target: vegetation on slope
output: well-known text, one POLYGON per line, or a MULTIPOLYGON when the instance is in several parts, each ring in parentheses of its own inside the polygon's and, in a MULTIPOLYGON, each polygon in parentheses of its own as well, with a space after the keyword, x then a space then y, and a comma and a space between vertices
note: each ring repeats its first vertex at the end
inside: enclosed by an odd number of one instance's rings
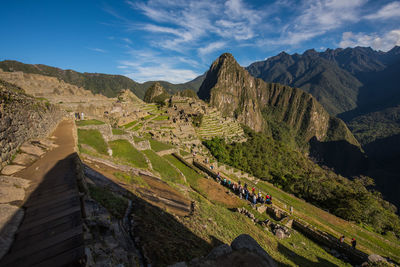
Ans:
POLYGON ((357 178, 351 181, 328 170, 323 169, 308 159, 300 153, 294 151, 284 144, 276 141, 266 135, 246 129, 248 137, 247 142, 241 143, 226 144, 223 139, 216 138, 203 142, 215 157, 220 161, 252 174, 264 180, 270 181, 277 186, 318 206, 328 209, 334 214, 347 220, 366 223, 370 225, 377 231, 381 233, 393 231, 400 237, 400 219, 395 213, 395 207, 382 199, 379 192, 371 192, 367 188, 373 185, 372 179, 365 177, 357 178))
POLYGON ((184 183, 182 175, 174 168, 173 168, 169 162, 162 157, 158 156, 154 151, 150 150, 146 150, 142 152, 144 152, 150 161, 154 170, 160 174, 162 178, 168 181, 176 183, 184 183))
POLYGON ((107 155, 107 144, 104 140, 101 134, 98 130, 92 129, 85 130, 83 129, 78 129, 78 140, 79 144, 85 144, 90 146, 95 149, 98 153, 102 154, 107 155))
POLYGON ((140 168, 147 168, 147 163, 145 158, 142 153, 132 146, 127 140, 124 140, 120 139, 122 140, 117 140, 109 142, 109 144, 113 152, 113 156, 140 168))
POLYGON ((97 125, 102 125, 106 123, 103 122, 95 119, 92 119, 88 120, 84 120, 76 121, 76 125, 79 126, 97 125))

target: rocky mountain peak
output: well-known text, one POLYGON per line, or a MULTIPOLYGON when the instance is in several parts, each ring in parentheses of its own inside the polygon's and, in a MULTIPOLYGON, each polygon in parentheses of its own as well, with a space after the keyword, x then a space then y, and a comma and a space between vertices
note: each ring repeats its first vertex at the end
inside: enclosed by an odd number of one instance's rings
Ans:
POLYGON ((248 71, 240 66, 236 61, 231 54, 224 53, 211 66, 202 85, 201 86, 198 93, 199 97, 210 102, 210 104, 220 110, 224 116, 236 117, 239 121, 256 131, 271 130, 270 126, 271 120, 277 121, 285 124, 291 128, 307 143, 314 135, 319 141, 336 140, 346 140, 353 144, 359 145, 345 125, 341 120, 337 121, 330 117, 324 108, 309 94, 299 89, 272 83, 267 83, 250 75, 248 71))
POLYGON ((168 97, 169 97, 169 95, 163 86, 158 82, 154 82, 153 85, 148 88, 145 93, 144 100, 144 101, 149 103, 163 101, 168 97))

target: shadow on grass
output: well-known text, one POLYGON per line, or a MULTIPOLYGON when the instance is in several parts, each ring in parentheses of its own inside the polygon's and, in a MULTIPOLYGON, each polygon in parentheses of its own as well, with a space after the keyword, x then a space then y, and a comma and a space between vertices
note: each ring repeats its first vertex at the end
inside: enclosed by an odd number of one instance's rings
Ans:
MULTIPOLYGON (((278 243, 278 251, 282 254, 284 255, 294 263, 299 266, 313 266, 317 267, 321 266, 328 267, 336 267, 337 265, 325 259, 323 259, 319 257, 317 257, 317 262, 310 261, 310 260, 300 255, 299 255, 287 247, 285 246, 280 243, 278 243)), ((285 266, 290 266, 288 265, 282 265, 285 266)))
POLYGON ((185 226, 180 220, 181 217, 171 214, 164 210, 150 203, 145 199, 138 195, 124 188, 118 184, 99 173, 94 173, 93 168, 89 177, 97 186, 102 187, 127 198, 133 200, 133 206, 131 218, 133 222, 133 235, 137 246, 143 255, 143 257, 147 264, 151 263, 154 266, 163 266, 182 261, 189 261, 196 257, 207 255, 213 247, 223 243, 215 237, 211 236, 211 243, 207 242, 198 236, 185 226))

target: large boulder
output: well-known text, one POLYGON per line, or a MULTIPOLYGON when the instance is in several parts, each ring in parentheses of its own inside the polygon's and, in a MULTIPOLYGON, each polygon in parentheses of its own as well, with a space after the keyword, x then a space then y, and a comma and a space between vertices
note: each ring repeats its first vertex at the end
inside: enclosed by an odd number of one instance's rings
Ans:
POLYGON ((271 257, 251 236, 246 234, 241 234, 243 235, 240 235, 232 241, 231 246, 234 251, 241 250, 247 250, 252 252, 258 255, 264 259, 266 263, 266 267, 273 267, 277 266, 273 259, 271 257))
POLYGON ((219 246, 212 249, 212 251, 208 254, 206 258, 211 260, 216 259, 221 256, 228 254, 232 252, 232 248, 228 245, 227 244, 223 244, 219 246))

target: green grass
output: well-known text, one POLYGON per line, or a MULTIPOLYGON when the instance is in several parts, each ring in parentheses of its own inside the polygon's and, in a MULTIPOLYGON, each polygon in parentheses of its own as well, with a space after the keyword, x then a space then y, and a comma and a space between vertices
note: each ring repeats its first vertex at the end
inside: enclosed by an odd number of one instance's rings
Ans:
POLYGON ((126 182, 130 184, 134 184, 142 187, 149 188, 149 185, 139 176, 131 175, 126 173, 120 172, 115 172, 114 175, 115 176, 122 181, 126 182))
POLYGON ((126 129, 127 129, 133 126, 137 123, 137 121, 133 121, 124 125, 122 126, 126 129))
POLYGON ((185 156, 189 155, 190 153, 186 151, 182 150, 180 150, 180 155, 184 157, 185 156))
POLYGON ((106 123, 103 122, 95 119, 90 119, 92 120, 84 120, 76 121, 76 125, 79 126, 97 125, 102 125, 106 123))
POLYGON ((124 130, 116 128, 113 128, 112 131, 113 135, 123 135, 128 133, 124 131, 124 130))
POLYGON ((147 120, 152 118, 156 115, 149 114, 151 115, 148 115, 142 118, 142 120, 147 120))
POLYGON ((150 144, 152 149, 153 150, 157 152, 174 148, 176 148, 172 145, 171 145, 164 143, 161 142, 153 139, 149 139, 150 144))
POLYGON ((133 131, 136 131, 140 129, 143 125, 142 123, 139 123, 130 129, 133 131))
POLYGON ((140 142, 146 140, 146 139, 140 137, 134 136, 133 137, 134 142, 140 142))
POLYGON ((109 142, 109 144, 113 152, 113 157, 120 159, 136 167, 143 168, 147 168, 147 163, 145 158, 142 153, 135 148, 126 140, 117 140, 109 142))
POLYGON ((107 150, 108 149, 107 144, 104 140, 101 134, 98 130, 92 129, 85 130, 83 129, 78 129, 78 143, 81 144, 85 144, 90 146, 95 149, 98 153, 106 155, 108 155, 107 150))
POLYGON ((348 222, 324 211, 292 195, 287 193, 267 182, 261 181, 256 184, 249 180, 244 178, 239 179, 234 175, 229 174, 229 177, 235 181, 241 180, 243 184, 245 181, 249 186, 253 186, 263 191, 272 195, 273 199, 273 203, 283 209, 285 204, 287 212, 290 206, 294 206, 295 217, 299 218, 314 226, 318 229, 326 232, 338 237, 342 234, 349 238, 354 236, 358 241, 358 248, 370 254, 375 253, 384 256, 388 256, 396 261, 400 261, 400 240, 391 240, 374 232, 357 225, 348 222))
POLYGON ((143 151, 151 162, 153 169, 159 173, 164 180, 169 181, 175 183, 179 183, 183 184, 184 182, 183 178, 179 172, 174 168, 172 166, 167 160, 157 155, 154 151, 150 150, 145 150, 143 151))
POLYGON ((89 192, 91 197, 103 206, 114 216, 119 219, 123 219, 128 203, 128 201, 124 198, 116 194, 115 194, 108 190, 103 188, 94 186, 89 184, 88 189, 89 187, 89 192))
POLYGON ((172 164, 180 170, 186 178, 187 182, 194 188, 197 190, 199 190, 198 183, 198 179, 200 179, 204 177, 198 173, 184 164, 172 155, 164 155, 166 156, 162 156, 166 159, 172 164))
POLYGON ((164 121, 169 119, 169 116, 164 115, 160 115, 158 116, 153 120, 158 121, 164 121))

